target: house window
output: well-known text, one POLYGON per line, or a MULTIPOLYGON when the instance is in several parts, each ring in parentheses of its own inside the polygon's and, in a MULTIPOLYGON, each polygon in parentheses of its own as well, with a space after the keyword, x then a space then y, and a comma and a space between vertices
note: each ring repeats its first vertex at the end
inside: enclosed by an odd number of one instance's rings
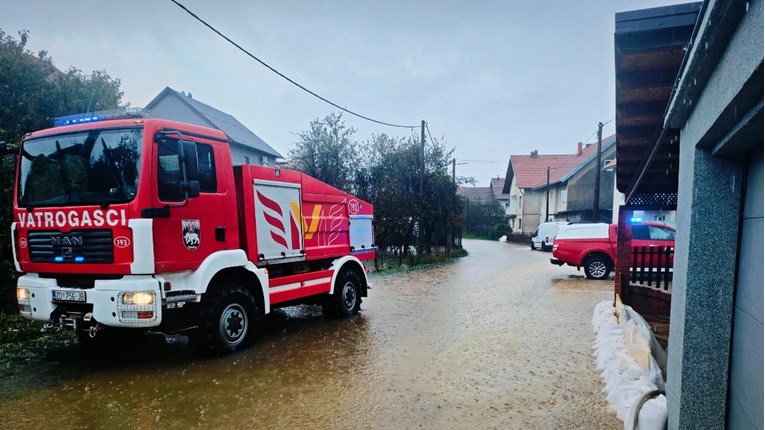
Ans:
POLYGON ((250 160, 248 156, 244 156, 243 159, 244 157, 244 164, 250 164, 250 160))

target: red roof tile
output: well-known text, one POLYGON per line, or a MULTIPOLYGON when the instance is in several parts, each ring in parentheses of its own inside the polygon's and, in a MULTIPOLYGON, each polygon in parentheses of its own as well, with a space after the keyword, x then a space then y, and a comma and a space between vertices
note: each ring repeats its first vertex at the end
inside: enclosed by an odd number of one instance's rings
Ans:
POLYGON ((492 178, 491 180, 490 187, 494 195, 495 199, 500 199, 502 198, 509 199, 509 194, 503 194, 502 192, 505 182, 505 178, 492 178))
POLYGON ((459 186, 457 192, 461 196, 473 202, 485 203, 489 203, 496 200, 492 191, 491 187, 481 187, 463 186, 459 186))

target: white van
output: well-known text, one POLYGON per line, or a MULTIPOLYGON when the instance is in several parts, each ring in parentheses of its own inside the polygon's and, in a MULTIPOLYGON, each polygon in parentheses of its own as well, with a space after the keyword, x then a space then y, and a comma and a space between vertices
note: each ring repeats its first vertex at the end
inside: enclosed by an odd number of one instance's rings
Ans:
POLYGON ((531 249, 534 250, 539 248, 543 251, 551 251, 552 249, 553 242, 560 228, 568 224, 567 222, 546 222, 539 225, 539 226, 534 233, 531 240, 531 249))

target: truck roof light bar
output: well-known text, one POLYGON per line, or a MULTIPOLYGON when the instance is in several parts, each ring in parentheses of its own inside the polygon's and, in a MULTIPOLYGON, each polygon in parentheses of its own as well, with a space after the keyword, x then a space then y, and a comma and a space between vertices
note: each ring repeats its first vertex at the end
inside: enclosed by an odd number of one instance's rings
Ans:
POLYGON ((107 120, 133 118, 141 118, 149 116, 149 110, 138 107, 129 107, 123 108, 106 110, 83 113, 58 117, 54 118, 54 127, 55 127, 107 120))

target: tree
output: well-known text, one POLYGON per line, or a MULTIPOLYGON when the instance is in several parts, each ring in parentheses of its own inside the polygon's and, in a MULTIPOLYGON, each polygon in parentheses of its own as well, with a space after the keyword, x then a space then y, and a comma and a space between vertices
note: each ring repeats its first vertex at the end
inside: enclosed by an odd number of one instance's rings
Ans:
POLYGON ((465 216, 465 227, 467 233, 486 238, 493 239, 497 239, 502 235, 507 233, 508 228, 505 216, 505 212, 501 205, 495 201, 487 203, 481 203, 471 202, 466 199, 465 216))
MULTIPOLYGON (((81 112, 123 107, 120 80, 111 78, 105 71, 94 71, 89 76, 74 67, 65 73, 55 68, 46 50, 35 54, 26 48, 30 33, 21 30, 17 39, 0 30, 0 140, 7 142, 10 148, 17 147, 25 133, 50 127, 54 117, 81 112)), ((0 310, 13 308, 12 292, 15 275, 12 259, 10 229, 12 214, 13 180, 5 180, 0 183, 0 310)), ((0 178, 13 178, 15 174, 15 158, 10 156, 0 157, 0 178)))
POLYGON ((298 139, 294 148, 290 150, 288 154, 289 158, 296 168, 328 184, 340 189, 349 190, 353 184, 358 163, 358 144, 353 139, 355 129, 346 127, 341 114, 332 113, 322 120, 316 119, 310 123, 310 130, 297 133, 298 139))
POLYGON ((408 254, 410 247, 417 242, 418 234, 423 239, 424 253, 430 253, 432 246, 446 246, 447 230, 462 223, 463 204, 456 194, 456 186, 448 171, 453 151, 448 149, 438 140, 428 140, 425 149, 425 167, 422 199, 419 192, 420 144, 419 136, 400 138, 379 134, 364 142, 355 142, 353 138, 354 130, 346 127, 340 115, 333 113, 321 120, 317 119, 311 122, 309 131, 298 133, 299 139, 295 147, 289 153, 293 167, 375 205, 375 243, 382 252, 390 251, 402 258, 408 254))

